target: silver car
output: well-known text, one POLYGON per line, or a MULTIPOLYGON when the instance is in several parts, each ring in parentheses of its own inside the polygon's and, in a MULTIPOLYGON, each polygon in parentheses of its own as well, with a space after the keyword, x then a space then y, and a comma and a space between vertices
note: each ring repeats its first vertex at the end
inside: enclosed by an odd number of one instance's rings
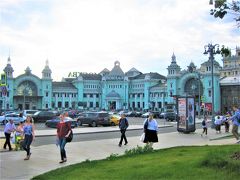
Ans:
POLYGON ((26 121, 26 117, 25 116, 21 117, 20 114, 12 113, 13 114, 8 114, 4 116, 1 118, 0 119, 0 123, 4 124, 5 125, 11 118, 13 120, 14 124, 19 124, 21 122, 25 122, 26 121))

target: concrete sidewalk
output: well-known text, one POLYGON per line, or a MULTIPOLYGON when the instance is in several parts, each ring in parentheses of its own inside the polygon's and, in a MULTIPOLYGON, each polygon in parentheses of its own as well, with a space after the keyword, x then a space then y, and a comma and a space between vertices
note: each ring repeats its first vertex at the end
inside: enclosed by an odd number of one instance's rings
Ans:
MULTIPOLYGON (((119 127, 117 126, 110 126, 108 127, 84 127, 73 128, 73 134, 86 134, 93 133, 108 132, 112 132, 119 131, 119 127)), ((43 136, 56 136, 56 128, 51 128, 53 129, 39 130, 35 130, 35 135, 36 137, 43 136)), ((128 129, 129 130, 134 130, 143 129, 143 125, 130 125, 128 129)), ((159 128, 172 127, 173 125, 169 124, 171 125, 160 125, 158 126, 159 128)), ((2 130, 0 133, 0 138, 5 138, 4 132, 2 130)))
MULTIPOLYGON (((98 140, 79 142, 73 142, 66 145, 66 148, 68 160, 65 164, 59 164, 60 159, 60 155, 59 148, 55 144, 49 145, 45 145, 36 147, 32 147, 31 151, 32 151, 31 159, 27 161, 22 160, 26 157, 26 152, 22 151, 16 151, 0 153, 1 161, 0 159, 1 165, 0 170, 1 175, 0 178, 4 180, 13 179, 29 179, 35 176, 54 169, 72 164, 78 163, 84 161, 88 159, 93 160, 103 159, 109 156, 113 153, 124 154, 126 149, 131 149, 137 146, 144 146, 144 144, 139 141, 140 135, 136 137, 132 137, 128 138, 129 144, 125 146, 119 147, 118 146, 119 139, 114 139, 98 140)), ((153 145, 154 149, 159 149, 173 147, 177 146, 208 145, 234 144, 236 140, 232 138, 228 139, 214 140, 210 140, 228 135, 229 133, 216 134, 215 131, 209 128, 208 136, 201 137, 201 131, 203 130, 198 130, 194 133, 188 134, 184 134, 176 132, 160 134, 158 136, 160 142, 153 145)))

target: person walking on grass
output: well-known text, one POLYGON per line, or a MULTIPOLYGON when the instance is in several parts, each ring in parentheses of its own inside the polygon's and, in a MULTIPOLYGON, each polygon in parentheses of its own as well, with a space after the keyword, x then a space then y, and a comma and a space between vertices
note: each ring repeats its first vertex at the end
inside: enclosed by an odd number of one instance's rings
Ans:
POLYGON ((63 163, 67 161, 66 151, 65 150, 65 146, 67 142, 66 141, 66 137, 68 137, 70 135, 71 131, 71 124, 69 122, 65 122, 64 120, 65 118, 64 114, 61 114, 60 117, 60 121, 57 125, 57 134, 58 144, 60 148, 61 161, 58 163, 63 163))
POLYGON ((158 134, 157 136, 158 128, 158 124, 156 120, 154 118, 153 120, 153 115, 154 114, 150 113, 148 118, 144 121, 144 127, 145 137, 143 142, 149 144, 151 148, 153 144, 154 143, 158 142, 158 134))
POLYGON ((119 144, 119 148, 120 147, 122 146, 123 138, 125 142, 124 146, 125 145, 129 144, 128 143, 125 133, 129 125, 127 118, 126 118, 124 113, 122 113, 121 116, 119 123, 120 133, 121 131, 121 136, 119 144))
POLYGON ((33 124, 32 123, 32 117, 28 116, 27 115, 26 122, 23 127, 23 131, 24 137, 23 145, 22 146, 23 148, 27 153, 26 159, 25 157, 24 160, 29 160, 31 155, 30 148, 30 146, 32 142, 35 138, 35 128, 33 124))
POLYGON ((238 109, 238 108, 235 104, 233 107, 233 111, 235 111, 234 115, 231 117, 230 116, 230 120, 232 120, 232 133, 236 139, 237 140, 237 144, 240 144, 239 136, 238 132, 238 128, 240 125, 240 109, 238 109))
POLYGON ((204 118, 202 122, 202 125, 203 131, 201 135, 202 137, 205 132, 206 137, 207 135, 207 118, 205 115, 204 118))
POLYGON ((11 142, 10 144, 11 133, 15 131, 16 129, 15 125, 14 124, 12 119, 8 120, 10 121, 5 125, 4 131, 5 137, 6 139, 4 144, 3 149, 6 149, 7 144, 9 148, 9 151, 12 151, 11 142))

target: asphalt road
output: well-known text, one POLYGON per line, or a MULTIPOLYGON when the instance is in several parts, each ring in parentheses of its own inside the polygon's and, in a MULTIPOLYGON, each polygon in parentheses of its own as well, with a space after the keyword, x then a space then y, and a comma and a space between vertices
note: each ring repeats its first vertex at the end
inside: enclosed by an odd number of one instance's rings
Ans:
MULTIPOLYGON (((116 132, 106 132, 96 133, 82 134, 74 135, 74 139, 73 140, 74 142, 85 141, 89 141, 94 140, 120 138, 120 132, 118 131, 116 132)), ((56 141, 56 137, 54 136, 46 136, 44 137, 37 137, 34 142, 33 140, 32 146, 38 146, 50 144, 54 144, 56 141)), ((175 132, 177 131, 176 124, 174 123, 167 122, 163 119, 156 119, 160 125, 166 124, 166 125, 170 124, 175 126, 171 127, 169 127, 161 128, 159 129, 159 133, 164 133, 175 132)), ((130 126, 131 125, 143 125, 143 123, 145 119, 144 118, 140 118, 130 117, 128 118, 130 126)), ((140 137, 142 133, 142 130, 129 130, 126 132, 126 136, 129 137, 139 136, 140 137)), ((52 128, 46 127, 44 123, 35 123, 35 128, 39 130, 50 129, 54 129, 52 128)), ((201 128, 201 126, 200 124, 196 124, 196 128, 201 128)), ((80 127, 76 127, 79 128, 84 128, 89 126, 82 126, 80 127)), ((4 128, 1 124, 0 129, 0 130, 4 130, 2 129, 4 128)), ((116 144, 118 143, 117 141, 116 144)))

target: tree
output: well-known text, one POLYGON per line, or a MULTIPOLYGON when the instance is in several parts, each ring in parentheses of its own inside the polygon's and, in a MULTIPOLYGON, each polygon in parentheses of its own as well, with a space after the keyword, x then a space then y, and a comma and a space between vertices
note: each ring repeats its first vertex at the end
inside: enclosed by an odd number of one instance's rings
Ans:
POLYGON ((210 0, 209 3, 211 5, 215 4, 214 5, 214 9, 212 9, 210 10, 210 14, 214 16, 215 18, 219 18, 223 19, 226 14, 231 14, 235 17, 233 19, 236 21, 238 29, 240 26, 240 0, 233 0, 230 2, 226 0, 214 0, 214 3, 213 0, 210 0))
MULTIPOLYGON (((232 2, 228 2, 227 0, 214 0, 214 3, 213 0, 210 0, 209 3, 211 5, 215 4, 214 5, 214 9, 212 9, 210 10, 210 14, 217 18, 223 19, 224 18, 226 14, 230 14, 234 16, 234 18, 232 18, 236 21, 237 25, 237 29, 238 28, 240 27, 240 0, 232 0, 232 2)), ((231 56, 231 49, 227 48, 226 49, 223 45, 221 49, 220 48, 221 55, 227 57, 227 56, 231 56)))

